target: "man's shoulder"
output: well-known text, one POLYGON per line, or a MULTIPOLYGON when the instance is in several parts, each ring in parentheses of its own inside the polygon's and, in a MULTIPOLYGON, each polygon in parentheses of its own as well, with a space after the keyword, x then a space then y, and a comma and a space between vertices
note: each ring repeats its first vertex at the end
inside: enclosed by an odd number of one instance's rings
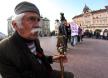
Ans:
POLYGON ((8 47, 10 39, 10 37, 8 37, 0 41, 0 49, 2 49, 8 47))

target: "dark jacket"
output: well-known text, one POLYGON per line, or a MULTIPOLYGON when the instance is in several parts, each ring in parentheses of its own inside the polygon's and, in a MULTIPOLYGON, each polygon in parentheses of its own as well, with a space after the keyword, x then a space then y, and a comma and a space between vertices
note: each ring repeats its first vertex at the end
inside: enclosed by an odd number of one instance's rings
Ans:
POLYGON ((30 51, 26 44, 26 42, 30 42, 21 38, 16 32, 13 36, 2 41, 1 40, 0 47, 0 73, 2 76, 4 78, 50 78, 48 77, 50 72, 52 71, 52 69, 50 65, 51 62, 52 64, 52 56, 45 56, 41 47, 40 48, 40 43, 38 39, 35 41, 36 49, 37 53, 38 51, 37 55, 35 55, 32 53, 30 51), (42 60, 42 64, 40 64, 37 60, 37 59, 41 59, 42 60))
POLYGON ((65 29, 66 26, 62 24, 60 24, 59 29, 59 34, 62 35, 67 36, 66 27, 65 29))
POLYGON ((66 32, 67 32, 67 36, 71 35, 70 23, 69 26, 65 26, 66 32))

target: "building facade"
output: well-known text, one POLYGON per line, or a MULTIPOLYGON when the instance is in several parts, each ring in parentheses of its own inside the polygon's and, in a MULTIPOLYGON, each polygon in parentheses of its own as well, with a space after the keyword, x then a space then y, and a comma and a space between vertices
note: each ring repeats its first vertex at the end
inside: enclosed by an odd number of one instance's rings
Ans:
POLYGON ((93 11, 90 9, 89 8, 86 4, 85 7, 83 9, 83 13, 79 15, 73 17, 73 19, 80 27, 81 25, 81 29, 82 27, 84 31, 89 30, 89 31, 93 31, 93 32, 97 30, 100 30, 101 32, 107 29, 108 31, 108 6, 105 6, 105 9, 102 9, 93 11))
POLYGON ((12 16, 7 19, 8 23, 7 22, 8 30, 7 28, 8 34, 8 36, 12 35, 14 31, 14 29, 12 27, 12 16))
POLYGON ((56 20, 55 21, 55 25, 54 23, 55 27, 55 34, 56 36, 59 32, 60 21, 58 19, 56 20))
POLYGON ((45 18, 41 17, 40 24, 41 29, 40 34, 40 36, 50 36, 50 20, 47 18, 45 18))

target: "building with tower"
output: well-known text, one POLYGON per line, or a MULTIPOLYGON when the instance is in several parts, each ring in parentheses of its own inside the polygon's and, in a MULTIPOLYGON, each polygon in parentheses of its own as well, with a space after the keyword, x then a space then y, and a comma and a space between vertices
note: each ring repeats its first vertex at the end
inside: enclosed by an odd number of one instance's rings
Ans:
POLYGON ((86 4, 84 8, 83 7, 83 12, 81 14, 77 15, 72 18, 78 25, 82 27, 85 32, 86 30, 95 32, 96 31, 105 32, 103 31, 108 30, 108 6, 104 6, 106 7, 103 9, 95 10, 91 10, 86 4))

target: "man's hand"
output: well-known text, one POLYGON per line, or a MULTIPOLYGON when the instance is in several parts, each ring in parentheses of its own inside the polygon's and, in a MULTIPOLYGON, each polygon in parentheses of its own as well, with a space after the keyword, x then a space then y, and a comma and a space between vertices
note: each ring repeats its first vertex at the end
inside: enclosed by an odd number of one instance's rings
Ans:
POLYGON ((61 54, 59 55, 57 55, 53 56, 53 61, 59 63, 61 58, 62 60, 63 58, 63 63, 66 63, 67 61, 67 57, 65 55, 61 54))

